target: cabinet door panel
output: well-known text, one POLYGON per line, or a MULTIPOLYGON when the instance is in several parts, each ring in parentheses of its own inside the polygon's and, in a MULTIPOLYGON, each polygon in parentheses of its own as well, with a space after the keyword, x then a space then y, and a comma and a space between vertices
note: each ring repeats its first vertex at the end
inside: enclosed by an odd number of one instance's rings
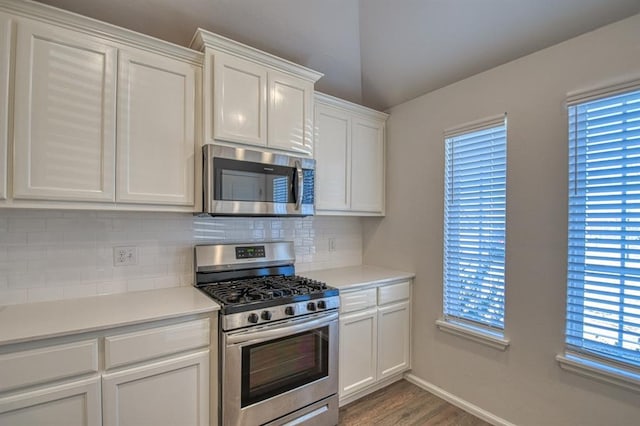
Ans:
POLYGON ((348 171, 350 160, 350 120, 349 115, 331 108, 316 106, 316 138, 314 143, 315 147, 317 180, 316 181, 316 208, 320 210, 348 210, 350 203, 350 175, 348 171))
POLYGON ((8 16, 0 13, 0 200, 6 199, 7 195, 7 181, 8 165, 7 161, 8 145, 9 102, 9 83, 10 63, 11 41, 11 22, 8 16))
POLYGON ((266 131, 267 115, 267 74, 266 69, 251 62, 216 52, 214 59, 214 109, 214 138, 228 141, 261 145, 266 145, 267 135, 266 131))
POLYGON ((0 398, 0 424, 15 426, 50 425, 79 426, 102 426, 100 399, 100 377, 92 378, 67 384, 39 389, 15 395, 10 397, 0 398))
POLYGON ((379 344, 378 363, 378 379, 382 379, 404 371, 408 369, 410 365, 409 360, 409 355, 410 305, 408 301, 402 303, 381 307, 378 309, 378 340, 379 344))
POLYGON ((340 358, 339 381, 339 396, 342 398, 372 384, 376 381, 377 351, 377 313, 376 308, 359 313, 340 316, 340 358))
POLYGON ((351 163, 352 179, 351 208, 356 211, 383 213, 384 206, 384 125, 378 122, 354 119, 352 123, 352 156, 351 163))
POLYGON ((15 145, 14 198, 61 200, 100 201, 114 201, 115 105, 115 48, 105 45, 98 39, 48 25, 29 21, 19 21, 17 27, 17 38, 15 80, 15 145))
POLYGON ((209 426, 209 351, 203 351, 197 353, 141 366, 113 373, 103 375, 103 394, 104 426, 135 426, 176 425, 209 426))
POLYGON ((130 51, 121 53, 119 59, 118 120, 118 183, 116 201, 125 202, 180 205, 193 205, 194 201, 195 97, 196 68, 189 64, 157 55, 130 51))
POLYGON ((313 106, 312 102, 313 84, 270 70, 269 75, 268 146, 274 148, 297 152, 303 154, 311 155, 313 150, 312 137, 313 118, 312 114, 313 106))

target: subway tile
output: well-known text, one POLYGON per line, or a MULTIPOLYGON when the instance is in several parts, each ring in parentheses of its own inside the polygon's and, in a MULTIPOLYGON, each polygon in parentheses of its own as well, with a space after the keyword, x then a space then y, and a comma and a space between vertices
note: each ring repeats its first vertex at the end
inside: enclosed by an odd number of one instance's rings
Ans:
POLYGON ((141 291, 154 289, 155 287, 156 278, 142 278, 140 279, 133 279, 127 280, 127 291, 141 291))
POLYGON ((7 224, 7 230, 12 233, 25 232, 37 232, 45 230, 45 220, 43 219, 23 217, 9 217, 7 224))
POLYGON ((25 288, 20 290, 4 290, 0 291, 0 306, 4 305, 8 305, 19 304, 28 302, 28 292, 25 288))
POLYGON ((18 232, 0 231, 0 245, 6 246, 19 245, 23 245, 27 243, 27 232, 18 232))
POLYGON ((76 298, 93 296, 97 295, 97 285, 94 283, 87 283, 89 284, 84 284, 68 286, 63 286, 63 296, 66 300, 66 298, 76 298))
POLYGON ((0 211, 0 300, 16 303, 77 297, 93 294, 107 294, 152 288, 193 285, 193 245, 207 243, 279 241, 295 241, 297 271, 309 270, 360 263, 362 258, 362 228, 360 218, 331 217, 283 218, 224 218, 196 217, 177 213, 48 211, 10 211, 0 211), (118 267, 113 266, 113 248, 118 246, 135 246, 138 250, 138 265, 118 267), (336 251, 328 252, 329 237, 336 239, 336 251))
POLYGON ((46 301, 59 300, 64 299, 63 287, 41 287, 37 288, 31 288, 27 290, 27 294, 28 302, 41 302, 46 301))
POLYGON ((128 289, 127 282, 123 280, 118 281, 112 281, 100 283, 96 283, 96 290, 98 295, 108 294, 125 293, 128 289))

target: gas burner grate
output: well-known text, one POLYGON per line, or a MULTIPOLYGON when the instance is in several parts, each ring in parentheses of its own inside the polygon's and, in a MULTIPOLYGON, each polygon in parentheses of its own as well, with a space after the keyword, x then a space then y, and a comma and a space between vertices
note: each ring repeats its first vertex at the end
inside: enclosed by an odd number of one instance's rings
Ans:
POLYGON ((199 287, 206 293, 225 305, 237 305, 248 304, 261 301, 284 300, 302 295, 309 295, 320 294, 328 290, 327 285, 321 282, 295 275, 269 276, 220 282, 199 287))

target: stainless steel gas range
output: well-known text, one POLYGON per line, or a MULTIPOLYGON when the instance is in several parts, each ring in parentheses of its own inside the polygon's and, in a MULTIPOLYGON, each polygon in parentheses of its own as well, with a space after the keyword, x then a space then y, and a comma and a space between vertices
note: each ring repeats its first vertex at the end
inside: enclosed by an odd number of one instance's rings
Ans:
POLYGON ((294 425, 317 426, 338 425, 338 317, 339 299, 338 290, 319 282, 295 275, 293 242, 273 242, 257 244, 202 245, 195 248, 196 286, 220 304, 220 388, 221 425, 294 425))

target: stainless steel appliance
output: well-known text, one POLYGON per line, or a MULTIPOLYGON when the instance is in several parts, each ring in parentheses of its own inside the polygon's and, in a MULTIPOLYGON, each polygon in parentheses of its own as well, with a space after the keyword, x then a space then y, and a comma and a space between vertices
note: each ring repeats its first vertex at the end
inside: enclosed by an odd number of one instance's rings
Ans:
POLYGON ((338 290, 320 282, 295 275, 293 244, 289 241, 257 244, 203 245, 195 247, 196 286, 220 304, 220 339, 221 425, 292 425, 319 426, 338 425, 338 319, 339 297, 338 290))
POLYGON ((203 145, 203 192, 204 196, 203 205, 204 213, 211 215, 272 216, 305 216, 314 214, 314 196, 315 160, 308 158, 300 158, 287 155, 208 144, 203 145))

